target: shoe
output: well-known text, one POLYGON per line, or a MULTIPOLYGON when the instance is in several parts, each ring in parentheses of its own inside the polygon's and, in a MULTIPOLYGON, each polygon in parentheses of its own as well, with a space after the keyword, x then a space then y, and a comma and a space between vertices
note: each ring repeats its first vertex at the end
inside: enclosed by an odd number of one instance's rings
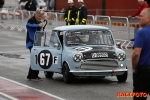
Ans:
POLYGON ((130 41, 134 41, 134 39, 130 39, 130 41))
POLYGON ((43 78, 39 78, 41 77, 37 76, 38 80, 41 80, 42 82, 43 78))
POLYGON ((35 78, 29 79, 32 81, 43 81, 43 79, 38 76, 35 78))

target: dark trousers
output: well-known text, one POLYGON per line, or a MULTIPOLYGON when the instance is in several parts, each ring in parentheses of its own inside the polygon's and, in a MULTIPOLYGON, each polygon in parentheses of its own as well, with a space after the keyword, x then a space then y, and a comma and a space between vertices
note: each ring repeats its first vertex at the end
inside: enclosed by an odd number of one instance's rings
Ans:
POLYGON ((75 25, 75 22, 69 22, 71 23, 66 22, 66 25, 75 25))
POLYGON ((0 5, 0 9, 3 8, 3 5, 0 5))
POLYGON ((86 25, 86 21, 85 23, 79 22, 79 25, 86 25))
MULTIPOLYGON (((33 70, 32 71, 31 66, 30 64, 29 71, 27 77, 29 79, 33 79, 38 77, 39 71, 35 70, 33 70)), ((29 47, 30 52, 31 54, 31 51, 32 47, 29 47)))
MULTIPOLYGON (((133 73, 133 88, 134 86, 133 91, 133 92, 138 93, 144 93, 148 95, 149 93, 150 95, 150 67, 146 67, 142 66, 141 67, 137 67, 136 71, 137 72, 133 73)), ((147 97, 143 96, 141 98, 141 94, 139 97, 135 96, 134 95, 133 100, 147 100, 147 97)))

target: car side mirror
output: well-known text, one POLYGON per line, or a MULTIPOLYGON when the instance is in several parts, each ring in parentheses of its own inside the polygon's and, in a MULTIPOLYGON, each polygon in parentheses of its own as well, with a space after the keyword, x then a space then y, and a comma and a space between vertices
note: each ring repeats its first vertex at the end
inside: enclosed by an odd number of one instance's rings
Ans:
POLYGON ((119 48, 121 46, 121 42, 116 42, 116 44, 119 48))
POLYGON ((60 45, 58 43, 53 43, 55 44, 52 46, 57 47, 60 45))

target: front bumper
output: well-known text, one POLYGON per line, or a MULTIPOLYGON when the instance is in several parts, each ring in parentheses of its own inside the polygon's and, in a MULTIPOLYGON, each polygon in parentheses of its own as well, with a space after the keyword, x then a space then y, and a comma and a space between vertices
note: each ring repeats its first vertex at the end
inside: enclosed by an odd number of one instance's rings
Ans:
POLYGON ((109 72, 107 73, 112 72, 125 72, 129 70, 127 69, 117 69, 115 70, 72 70, 69 72, 74 73, 104 73, 109 72))
POLYGON ((70 72, 76 76, 114 76, 121 75, 128 71, 128 69, 122 69, 108 70, 86 70, 80 69, 82 70, 71 70, 70 72))

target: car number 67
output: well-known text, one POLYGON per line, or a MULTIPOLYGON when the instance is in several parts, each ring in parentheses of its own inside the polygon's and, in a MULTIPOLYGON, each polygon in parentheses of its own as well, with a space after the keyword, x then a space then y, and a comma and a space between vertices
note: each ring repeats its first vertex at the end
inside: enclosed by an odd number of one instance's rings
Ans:
POLYGON ((44 69, 47 69, 51 67, 52 63, 52 58, 53 60, 52 55, 50 52, 51 51, 45 50, 41 51, 38 55, 39 56, 35 55, 35 64, 39 63, 38 64, 44 69))

